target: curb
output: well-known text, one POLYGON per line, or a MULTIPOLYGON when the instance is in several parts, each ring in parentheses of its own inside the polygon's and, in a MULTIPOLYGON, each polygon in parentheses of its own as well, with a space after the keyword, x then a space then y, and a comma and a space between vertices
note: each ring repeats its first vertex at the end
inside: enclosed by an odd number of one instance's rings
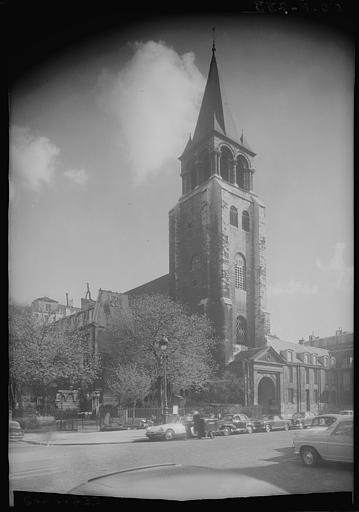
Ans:
POLYGON ((49 443, 37 441, 22 441, 24 440, 20 441, 29 444, 47 446, 83 446, 111 444, 120 444, 131 443, 134 441, 112 441, 98 442, 70 443, 59 443, 53 442, 55 443, 49 443))

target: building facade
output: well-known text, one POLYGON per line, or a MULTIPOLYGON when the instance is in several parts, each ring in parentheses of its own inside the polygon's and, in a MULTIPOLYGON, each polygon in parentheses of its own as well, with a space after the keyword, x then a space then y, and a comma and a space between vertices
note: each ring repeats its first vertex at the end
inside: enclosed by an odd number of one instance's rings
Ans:
POLYGON ((31 305, 31 309, 33 317, 42 322, 49 323, 56 321, 66 316, 71 315, 79 311, 82 308, 73 307, 72 302, 68 301, 67 297, 67 301, 66 305, 61 304, 57 301, 45 296, 36 299, 32 301, 31 305))
MULTIPOLYGON (((111 356, 114 349, 109 333, 113 324, 128 307, 128 299, 135 295, 160 293, 186 304, 191 311, 208 314, 223 348, 217 363, 244 378, 245 388, 245 406, 254 408, 260 413, 277 413, 288 417, 297 412, 308 411, 316 413, 350 406, 353 387, 353 334, 342 333, 334 338, 312 339, 296 343, 282 340, 271 334, 266 302, 266 253, 265 208, 254 191, 254 154, 243 134, 239 138, 228 105, 223 99, 223 91, 213 46, 207 82, 194 134, 190 137, 180 158, 181 168, 182 193, 177 203, 169 213, 169 273, 122 294, 100 289, 96 302, 92 300, 89 291, 81 302, 81 310, 63 318, 57 323, 61 329, 86 328, 90 333, 89 339, 94 351, 111 356)), ((51 301, 45 308, 55 308, 51 301)))
POLYGON ((328 395, 327 400, 331 407, 336 407, 340 409, 352 409, 354 401, 353 393, 354 387, 354 338, 353 333, 344 332, 340 329, 336 331, 335 336, 321 338, 319 337, 310 336, 308 340, 303 342, 305 346, 309 347, 327 349, 334 363, 329 378, 326 390, 328 395))

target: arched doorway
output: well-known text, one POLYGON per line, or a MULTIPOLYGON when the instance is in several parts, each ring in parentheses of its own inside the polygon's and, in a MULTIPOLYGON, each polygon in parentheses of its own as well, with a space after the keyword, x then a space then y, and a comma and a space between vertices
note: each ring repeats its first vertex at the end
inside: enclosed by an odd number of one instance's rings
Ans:
POLYGON ((258 388, 258 403, 262 408, 263 414, 267 414, 272 413, 276 405, 276 392, 275 385, 272 379, 268 377, 262 377, 259 383, 258 388))

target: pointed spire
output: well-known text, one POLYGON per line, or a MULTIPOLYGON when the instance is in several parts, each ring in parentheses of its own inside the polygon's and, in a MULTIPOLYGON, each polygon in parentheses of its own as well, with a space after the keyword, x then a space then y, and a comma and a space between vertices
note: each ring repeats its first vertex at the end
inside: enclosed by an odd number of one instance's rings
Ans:
POLYGON ((212 51, 212 55, 214 55, 216 50, 215 43, 215 27, 212 27, 213 35, 213 40, 212 51))
POLYGON ((224 100, 224 92, 222 89, 215 54, 216 50, 215 41, 215 29, 213 26, 213 35, 212 56, 207 81, 198 118, 196 128, 193 137, 193 143, 196 143, 204 138, 211 132, 216 129, 214 126, 215 119, 220 128, 220 132, 235 140, 237 139, 236 130, 230 111, 227 104, 224 100))

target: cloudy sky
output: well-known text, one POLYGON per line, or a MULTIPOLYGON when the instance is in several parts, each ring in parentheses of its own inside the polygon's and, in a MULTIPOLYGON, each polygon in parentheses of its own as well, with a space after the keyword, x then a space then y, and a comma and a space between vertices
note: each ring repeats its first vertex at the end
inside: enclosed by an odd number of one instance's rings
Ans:
POLYGON ((168 212, 176 203, 181 193, 179 157, 195 125, 211 59, 212 25, 216 26, 217 63, 239 134, 243 130, 249 144, 257 154, 255 161, 254 189, 267 208, 267 252, 268 306, 271 316, 272 332, 285 339, 295 341, 312 333, 319 336, 332 335, 339 326, 348 331, 353 330, 353 98, 354 76, 353 47, 344 35, 334 30, 286 18, 214 17, 210 19, 170 18, 132 24, 128 29, 100 31, 61 52, 14 84, 10 97, 9 260, 10 294, 15 301, 27 303, 44 294, 64 303, 66 291, 78 307, 88 281, 94 297, 100 288, 123 292, 168 272, 168 212))

